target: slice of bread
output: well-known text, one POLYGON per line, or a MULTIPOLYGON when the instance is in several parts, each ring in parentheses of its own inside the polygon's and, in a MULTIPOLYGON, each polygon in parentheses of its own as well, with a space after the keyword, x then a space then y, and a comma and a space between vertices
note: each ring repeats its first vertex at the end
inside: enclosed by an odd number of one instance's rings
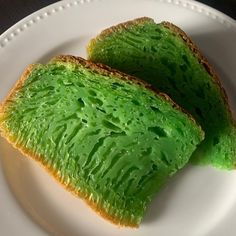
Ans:
POLYGON ((164 22, 157 24, 150 18, 144 17, 115 26, 105 30, 94 39, 91 40, 88 46, 88 55, 89 59, 95 62, 100 62, 147 81, 160 90, 166 93, 175 101, 189 112, 199 122, 206 134, 205 139, 194 154, 192 160, 197 163, 204 164, 210 164, 216 167, 228 169, 234 169, 236 165, 236 133, 235 122, 233 118, 228 104, 227 97, 218 77, 204 56, 200 53, 198 48, 188 36, 180 29, 176 26, 168 22, 164 22))
POLYGON ((78 57, 68 56, 58 56, 46 65, 37 64, 29 66, 19 81, 2 104, 0 108, 0 126, 1 134, 12 144, 26 155, 38 161, 68 189, 85 200, 96 211, 106 218, 119 225, 124 225, 134 227, 138 226, 144 214, 146 208, 153 196, 167 180, 171 176, 187 163, 192 153, 203 138, 203 132, 190 115, 187 114, 166 95, 158 92, 146 83, 102 65, 97 65, 78 57))

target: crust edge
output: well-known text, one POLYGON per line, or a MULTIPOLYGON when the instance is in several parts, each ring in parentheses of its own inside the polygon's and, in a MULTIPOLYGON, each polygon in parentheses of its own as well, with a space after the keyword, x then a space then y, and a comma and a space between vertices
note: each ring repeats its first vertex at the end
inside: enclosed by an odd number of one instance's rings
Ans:
POLYGON ((52 169, 47 163, 43 163, 42 160, 43 159, 41 156, 33 154, 33 152, 28 149, 23 148, 22 146, 18 145, 12 140, 15 140, 8 135, 7 136, 7 131, 6 129, 2 129, 1 136, 10 144, 17 150, 21 152, 24 156, 35 161, 51 176, 52 176, 55 181, 64 187, 64 188, 75 196, 80 198, 81 199, 92 209, 99 215, 103 218, 116 225, 119 227, 125 226, 126 227, 137 228, 140 226, 139 225, 126 222, 122 222, 113 217, 109 214, 106 213, 102 208, 95 204, 92 200, 87 197, 86 198, 86 194, 80 191, 76 190, 73 186, 66 184, 63 180, 57 173, 57 171, 52 169))
MULTIPOLYGON (((0 125, 0 131, 1 136, 7 140, 13 147, 21 152, 25 156, 36 161, 52 176, 67 190, 83 200, 98 214, 104 218, 118 226, 125 226, 134 228, 138 228, 139 225, 128 222, 121 222, 117 219, 106 213, 104 209, 95 204, 91 199, 87 198, 83 192, 79 192, 72 186, 65 184, 58 174, 47 163, 43 163, 42 160, 43 158, 35 154, 31 151, 22 147, 21 145, 15 143, 15 138, 10 135, 6 127, 0 125)), ((144 86, 151 91, 161 96, 171 104, 174 108, 179 110, 187 115, 190 119, 198 128, 203 139, 204 133, 201 128, 196 122, 192 116, 185 111, 178 105, 172 101, 172 100, 169 96, 165 94, 160 92, 156 89, 147 83, 143 81, 114 69, 102 64, 96 64, 79 57, 72 56, 68 55, 60 55, 53 58, 49 63, 60 62, 68 63, 72 63, 76 65, 83 66, 104 75, 113 75, 125 80, 129 80, 141 86, 144 86)), ((8 103, 21 88, 23 86, 24 82, 32 71, 38 64, 30 64, 25 70, 20 78, 13 87, 6 98, 0 106, 0 118, 4 115, 4 111, 8 103)))
POLYGON ((202 53, 198 47, 193 41, 191 37, 190 37, 181 29, 177 26, 169 22, 165 21, 164 21, 160 24, 162 24, 167 28, 171 30, 177 35, 182 38, 182 39, 187 45, 193 53, 198 60, 199 62, 205 69, 211 77, 213 82, 214 83, 215 83, 218 88, 224 103, 228 112, 229 117, 233 124, 236 129, 236 122, 234 118, 233 117, 232 111, 230 108, 229 104, 229 100, 225 90, 222 85, 220 79, 218 75, 214 69, 210 64, 206 58, 202 53))
MULTIPOLYGON (((80 198, 98 214, 107 220, 119 227, 124 226, 138 229, 139 225, 128 222, 122 222, 108 214, 107 214, 105 210, 94 203, 94 201, 88 198, 85 193, 77 191, 74 187, 66 184, 63 181, 56 171, 51 168, 47 163, 42 162, 43 158, 38 155, 36 155, 28 149, 21 147, 23 146, 15 144, 15 138, 10 135, 6 127, 0 124, 0 135, 10 144, 16 149, 20 151, 26 157, 35 161, 41 165, 53 178, 55 180, 61 184, 64 188, 70 192, 75 196, 80 198)), ((8 103, 21 88, 23 86, 24 82, 33 70, 38 64, 30 64, 24 71, 19 80, 17 81, 4 100, 0 105, 0 118, 4 115, 5 107, 7 107, 8 103)), ((67 56, 57 56, 53 60, 61 60, 63 61, 72 59, 73 62, 75 57, 67 56)), ((84 61, 86 60, 80 58, 84 61)))
POLYGON ((111 76, 109 75, 115 76, 122 80, 131 81, 135 83, 135 84, 139 86, 143 86, 153 93, 154 93, 155 96, 160 96, 170 103, 172 107, 180 111, 186 115, 193 123, 193 124, 197 126, 200 131, 203 138, 204 138, 204 132, 201 127, 196 121, 191 114, 187 112, 187 111, 172 100, 168 95, 164 93, 159 91, 157 88, 146 82, 136 77, 127 74, 103 64, 99 63, 95 63, 89 60, 86 60, 80 57, 78 57, 70 55, 61 55, 54 57, 50 62, 67 62, 75 64, 80 66, 81 65, 91 70, 101 74, 104 75, 111 76))
MULTIPOLYGON (((192 52, 199 62, 205 69, 212 79, 212 82, 215 83, 220 93, 228 114, 228 117, 234 127, 235 129, 236 127, 236 121, 233 116, 233 113, 229 105, 229 100, 225 90, 222 85, 219 77, 214 69, 210 64, 206 58, 202 53, 198 47, 193 41, 184 31, 174 24, 167 21, 162 21, 162 22, 158 24, 162 24, 165 27, 171 30, 179 37, 183 40, 192 52)), ((152 18, 146 17, 142 17, 131 20, 110 27, 104 30, 94 38, 92 38, 89 42, 87 46, 87 54, 90 55, 90 51, 92 50, 93 46, 96 42, 96 41, 101 40, 105 37, 109 36, 111 34, 133 26, 138 25, 144 24, 148 22, 157 24, 152 18)))

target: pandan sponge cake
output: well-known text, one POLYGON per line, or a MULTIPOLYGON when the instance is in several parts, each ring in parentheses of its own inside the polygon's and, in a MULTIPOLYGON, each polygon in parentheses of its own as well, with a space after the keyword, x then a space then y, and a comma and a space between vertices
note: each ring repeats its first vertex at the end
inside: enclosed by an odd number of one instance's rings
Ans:
POLYGON ((135 227, 139 225, 147 206, 155 194, 171 175, 187 163, 192 153, 203 138, 203 132, 190 115, 187 114, 166 95, 155 90, 149 85, 133 77, 126 75, 102 65, 97 65, 78 57, 68 56, 60 56, 55 58, 46 65, 36 64, 28 67, 17 84, 2 104, 0 112, 0 124, 1 134, 12 144, 26 155, 40 162, 67 188, 82 198, 101 215, 117 224, 135 227))
POLYGON ((150 18, 144 17, 115 26, 105 30, 94 39, 91 40, 88 46, 88 56, 91 61, 103 63, 127 73, 138 77, 150 83, 161 91, 165 92, 175 101, 192 115, 202 127, 205 132, 206 137, 194 154, 192 160, 197 163, 204 164, 210 164, 216 167, 230 169, 234 169, 236 165, 236 135, 235 122, 232 117, 227 100, 226 94, 220 83, 220 81, 213 69, 199 51, 197 47, 189 37, 180 29, 171 23, 165 22, 157 24, 150 18))

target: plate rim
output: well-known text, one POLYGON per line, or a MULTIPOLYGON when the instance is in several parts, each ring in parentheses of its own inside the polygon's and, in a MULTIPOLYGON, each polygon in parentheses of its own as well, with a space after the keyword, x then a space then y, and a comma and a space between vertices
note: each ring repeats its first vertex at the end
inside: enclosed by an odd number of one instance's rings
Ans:
MULTIPOLYGON (((89 3, 98 2, 104 2, 107 0, 79 0, 75 1, 69 0, 65 0, 63 1, 57 2, 43 8, 27 16, 15 24, 6 31, 0 36, 0 53, 2 49, 7 49, 7 47, 13 40, 17 39, 17 36, 23 34, 27 28, 32 27, 41 21, 49 17, 53 16, 59 12, 78 6, 89 3), (23 26, 23 30, 17 31, 23 26)), ((213 8, 199 2, 188 0, 145 0, 148 1, 164 3, 178 5, 192 11, 193 12, 197 12, 202 14, 222 25, 222 24, 229 28, 236 28, 236 21, 231 18, 223 13, 213 8), (205 9, 206 7, 207 11, 201 9, 205 9)), ((33 221, 33 224, 39 225, 33 221)), ((0 170, 1 168, 1 162, 0 164, 0 170)), ((21 211, 25 212, 24 209, 21 211)), ((44 232, 48 233, 45 230, 44 232)))
MULTIPOLYGON (((16 23, 0 35, 0 49, 6 48, 16 37, 23 33, 26 29, 31 27, 43 20, 56 14, 59 12, 64 11, 70 8, 80 6, 86 4, 90 4, 94 2, 101 2, 106 0, 63 0, 49 5, 36 11, 25 17, 16 23)), ((235 20, 226 14, 214 8, 203 3, 192 0, 154 0, 156 2, 164 3, 172 5, 176 5, 201 14, 224 25, 228 28, 236 28, 236 20, 235 20)), ((148 2, 153 0, 145 0, 148 2)))

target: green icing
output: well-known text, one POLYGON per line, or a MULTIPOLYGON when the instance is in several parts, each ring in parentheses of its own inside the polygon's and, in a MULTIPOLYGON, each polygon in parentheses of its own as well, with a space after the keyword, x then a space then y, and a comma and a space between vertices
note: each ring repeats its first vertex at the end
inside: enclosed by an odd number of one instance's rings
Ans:
POLYGON ((184 41, 173 32, 162 24, 156 24, 151 20, 147 20, 146 22, 120 29, 111 34, 109 34, 91 42, 89 49, 89 58, 93 61, 103 63, 120 70, 143 79, 149 82, 162 91, 168 94, 180 105, 193 115, 202 127, 206 134, 206 138, 201 144, 193 156, 193 161, 197 163, 206 164, 211 164, 217 167, 229 169, 235 168, 236 161, 235 144, 236 131, 219 89, 206 70, 198 61, 184 41))
POLYGON ((124 224, 139 224, 146 208, 153 196, 170 176, 187 163, 196 146, 203 138, 200 129, 184 114, 176 109, 162 97, 156 95, 151 91, 132 82, 102 75, 88 69, 70 64, 58 63, 49 64, 45 66, 40 65, 34 69, 15 96, 8 105, 5 116, 1 118, 0 124, 8 130, 11 138, 17 144, 41 157, 41 161, 55 172, 61 178, 63 183, 71 187, 77 192, 81 192, 109 215, 124 224))

